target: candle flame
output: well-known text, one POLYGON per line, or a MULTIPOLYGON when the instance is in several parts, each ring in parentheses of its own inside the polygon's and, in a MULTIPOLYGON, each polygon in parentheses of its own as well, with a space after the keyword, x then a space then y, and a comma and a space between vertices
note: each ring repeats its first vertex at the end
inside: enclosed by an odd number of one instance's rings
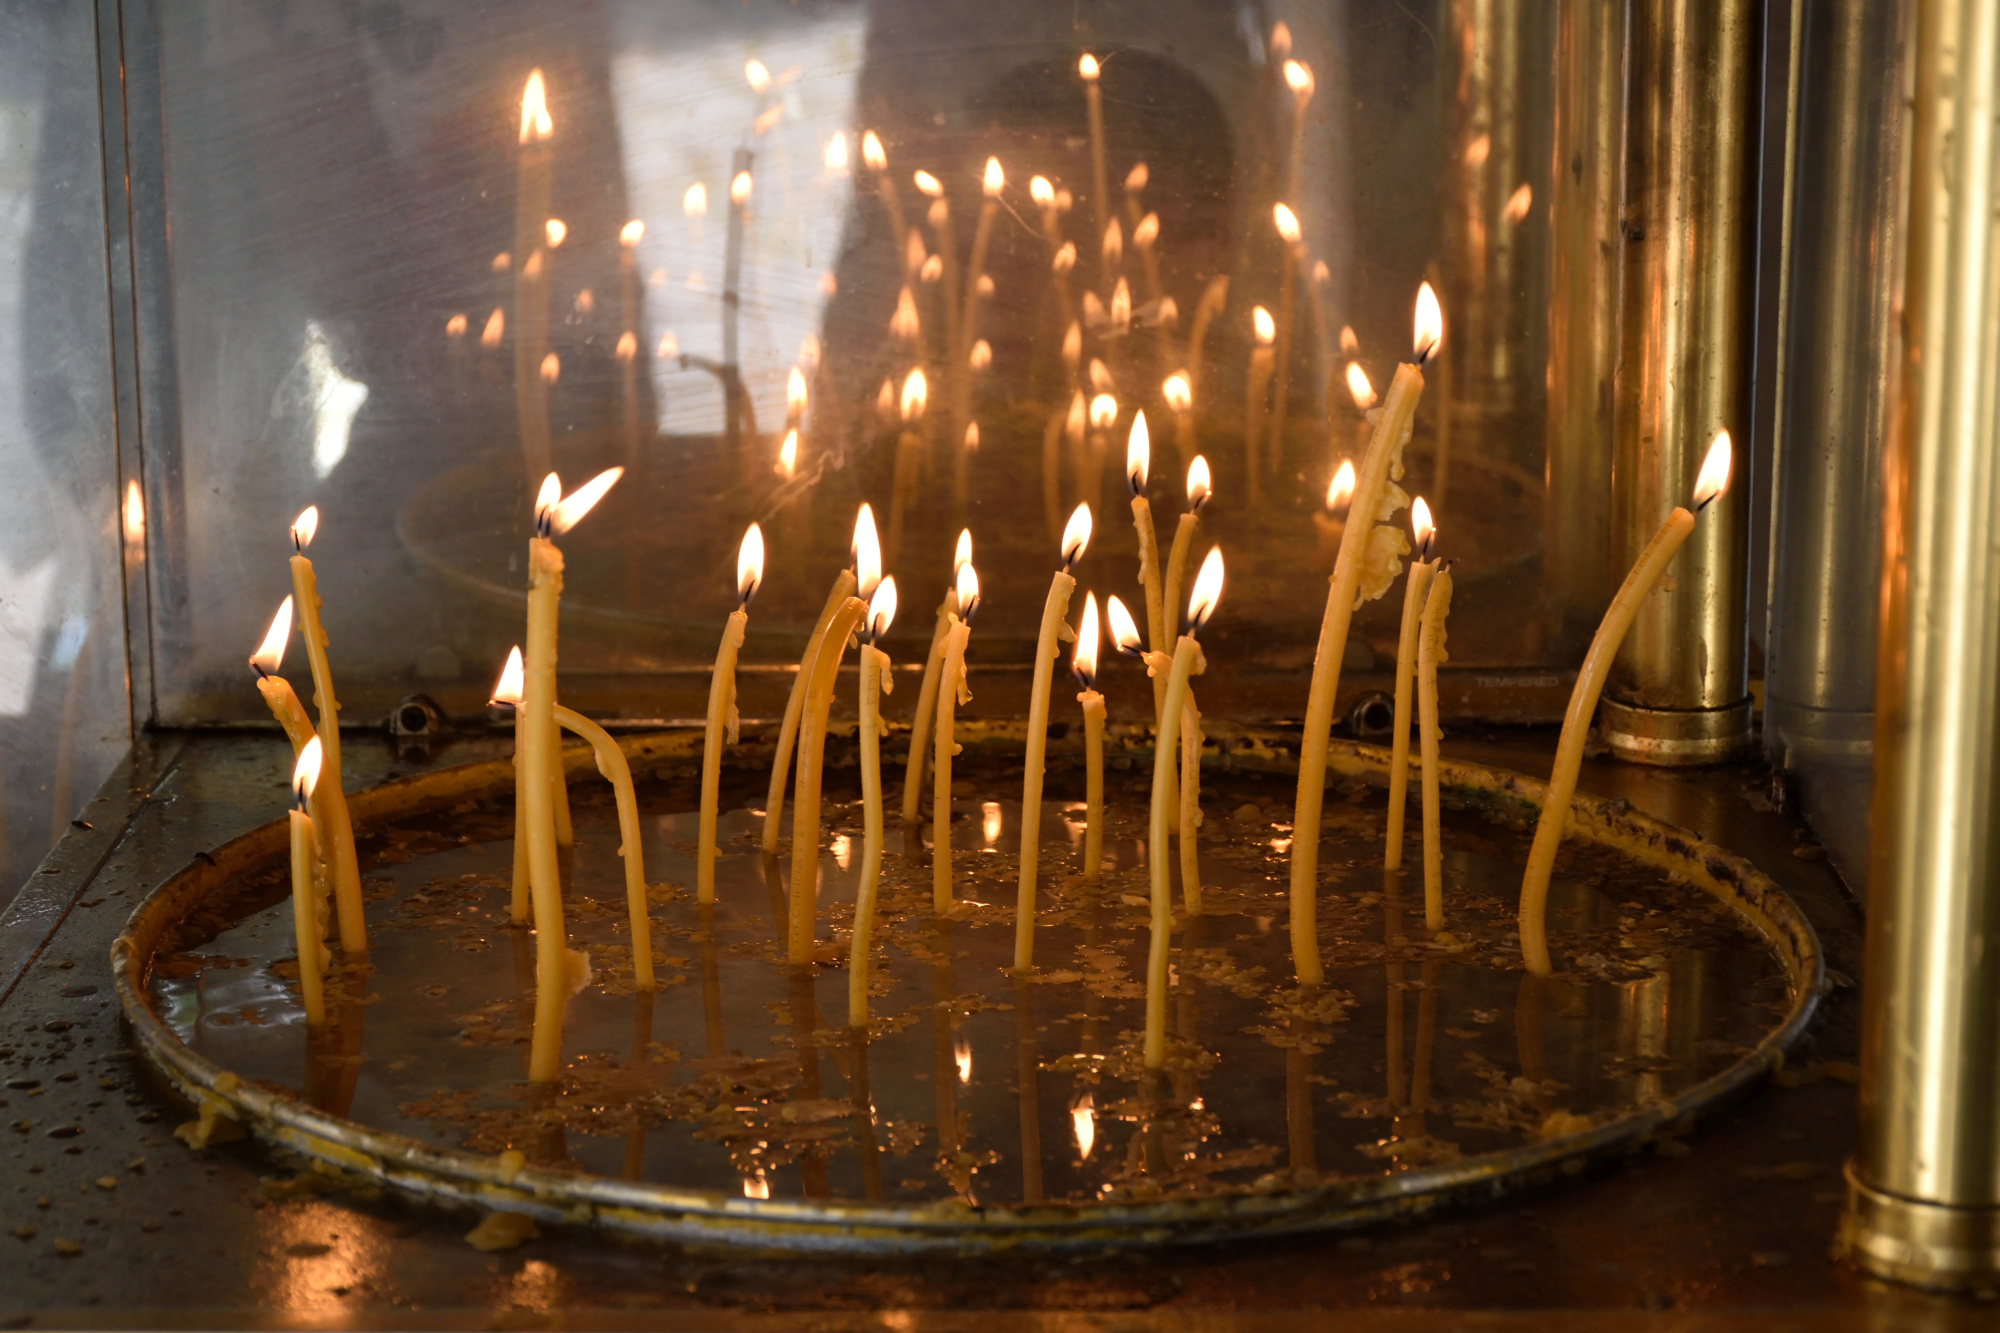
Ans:
POLYGON ((292 780, 292 785, 296 801, 302 808, 314 791, 322 771, 323 755, 321 739, 315 734, 301 750, 296 760, 292 780))
POLYGON ((645 224, 643 220, 637 219, 631 219, 621 229, 619 235, 620 244, 627 248, 634 248, 639 244, 645 234, 645 224))
POLYGON ((973 556, 973 537, 968 527, 961 531, 956 543, 953 563, 954 579, 960 570, 971 563, 973 556))
POLYGON ((1533 193, 1531 184, 1523 183, 1513 192, 1504 208, 1504 218, 1510 223, 1518 224, 1526 218, 1532 207, 1533 193))
POLYGON ((1692 499, 1697 512, 1726 490, 1730 479, 1733 451, 1731 436, 1726 429, 1718 429, 1699 472, 1692 499))
POLYGON ((621 334, 615 348, 616 358, 622 363, 630 363, 636 357, 637 349, 637 340, 634 332, 627 330, 621 334))
POLYGON ((302 552, 313 540, 316 533, 319 517, 318 511, 316 506, 309 506, 301 512, 291 527, 290 531, 296 550, 302 552))
POLYGON ((989 156, 985 164, 982 183, 983 192, 988 197, 997 197, 1005 187, 1005 175, 1001 165, 996 157, 989 156))
POLYGON ((824 155, 824 164, 829 171, 838 172, 846 172, 849 165, 849 151, 847 139, 844 133, 835 133, 828 141, 824 155))
POLYGON ((1143 639, 1132 614, 1116 594, 1109 596, 1106 607, 1108 624, 1113 641, 1119 651, 1135 656, 1143 653, 1143 639))
POLYGON ((1415 560, 1427 560, 1431 558, 1431 552, 1436 534, 1436 527, 1429 507, 1423 496, 1417 496, 1411 505, 1411 523, 1415 549, 1415 560))
POLYGON ((503 307, 495 307, 485 324, 480 338, 481 346, 487 348, 497 348, 503 342, 505 331, 505 315, 503 307))
POLYGON ((558 474, 551 472, 545 478, 539 489, 534 509, 536 530, 540 536, 544 531, 562 497, 562 488, 558 474))
POLYGON ((743 1177, 742 1186, 744 1197, 752 1199, 768 1200, 770 1196, 770 1186, 767 1178, 761 1174, 743 1177))
POLYGON ((560 536, 567 532, 586 516, 623 475, 624 467, 614 467, 604 471, 565 497, 553 507, 549 520, 550 536, 560 536))
POLYGON ((1300 101, 1311 98, 1315 87, 1315 79, 1311 68, 1301 61, 1287 59, 1283 67, 1283 75, 1288 86, 1300 101))
POLYGON ((462 338, 467 331, 468 323, 466 315, 462 313, 456 313, 448 319, 445 327, 448 338, 454 340, 462 338))
POLYGON ((943 187, 939 179, 927 171, 919 169, 913 173, 913 181, 920 192, 933 199, 943 197, 943 187))
MULTIPOLYGON (((1107 430, 1117 419, 1119 408, 1116 398, 1106 392, 1099 392, 1091 400, 1089 406, 1089 421, 1092 428, 1098 430, 1107 430)), ((1099 363, 1093 362, 1093 369, 1099 363)))
POLYGON ((1254 335, 1259 345, 1268 347, 1274 342, 1276 329, 1275 322, 1269 311, 1260 304, 1253 308, 1252 314, 1254 335))
POLYGON ((906 378, 901 392, 900 405, 901 416, 905 422, 914 422, 923 415, 927 401, 927 381, 922 369, 913 369, 906 378))
POLYGON ((1123 248, 1123 234, 1121 222, 1115 217, 1106 225, 1101 244, 1101 253, 1106 266, 1116 266, 1122 262, 1123 248))
POLYGON ((876 522, 870 505, 864 501, 859 507, 851 541, 851 552, 856 578, 858 596, 865 599, 871 595, 882 578, 882 554, 876 522))
POLYGON ((982 372, 990 368, 993 357, 990 343, 984 339, 978 339, 971 349, 968 358, 970 367, 973 371, 982 372))
POLYGON ((1212 496, 1212 484, 1209 466, 1203 455, 1197 455, 1190 464, 1187 475, 1186 489, 1189 512, 1199 513, 1212 496))
POLYGON ((1125 191, 1136 194, 1144 190, 1149 183, 1150 174, 1148 165, 1143 161, 1135 164, 1130 170, 1124 180, 1125 191))
POLYGON ((1359 353, 1359 343, 1358 338, 1351 326, 1343 325, 1339 337, 1339 345, 1341 356, 1352 356, 1359 353))
POLYGON ((798 366, 794 366, 788 372, 786 395, 788 412, 802 413, 806 407, 808 398, 806 382, 803 373, 798 366))
POLYGON ((558 381, 560 374, 560 358, 555 352, 549 352, 542 360, 539 371, 540 377, 544 383, 553 385, 558 381))
POLYGON ((708 197, 705 183, 698 181, 688 187, 684 195, 683 203, 684 215, 691 217, 705 216, 708 208, 708 197))
POLYGON ((1159 235, 1160 225, 1157 213, 1148 212, 1134 228, 1133 237, 1134 244, 1142 250, 1149 249, 1156 241, 1159 235))
POLYGON ((1102 635, 1097 601, 1094 592, 1088 592, 1081 617, 1072 664, 1072 673, 1082 688, 1088 690, 1094 688, 1102 635))
POLYGON ((733 205, 740 206, 746 203, 751 195, 753 187, 752 177, 750 171, 739 171, 730 182, 730 198, 733 205))
POLYGON ((124 531, 127 542, 137 545, 143 544, 145 536, 145 506, 142 492, 137 479, 128 479, 123 510, 124 531))
POLYGON ((920 321, 911 290, 906 286, 900 290, 896 310, 890 323, 892 337, 905 341, 915 340, 920 331, 920 321))
POLYGON ((1282 202, 1274 205, 1273 212, 1275 226, 1281 237, 1288 244, 1297 244, 1301 236, 1300 226, 1296 216, 1291 208, 1282 202))
POLYGON ((898 598, 894 576, 889 576, 882 579, 870 598, 867 625, 869 643, 877 643, 886 635, 895 617, 898 607, 898 598))
POLYGON ((1212 616, 1221 595, 1224 581, 1224 561, 1218 545, 1210 550, 1203 562, 1193 587, 1188 609, 1188 633, 1190 637, 1198 634, 1212 616))
POLYGON ((767 67, 758 59, 752 58, 747 60, 744 69, 746 80, 753 91, 761 96, 769 89, 771 77, 767 67))
POLYGON ((740 545, 737 563, 736 585, 739 597, 739 606, 746 608, 760 587, 763 577, 765 558, 765 545, 760 526, 753 521, 746 530, 740 545))
POLYGON ((1373 407, 1378 400, 1378 396, 1362 367, 1356 362, 1350 361, 1346 370, 1346 382, 1357 409, 1364 412, 1373 407))
POLYGON ((1416 363, 1421 367, 1434 356, 1445 335, 1443 316, 1437 297, 1429 282, 1425 281, 1421 286, 1416 300, 1413 343, 1416 363))
POLYGON ((1351 503, 1356 485, 1356 473, 1352 460, 1343 460, 1330 483, 1326 498, 1326 508, 1333 513, 1343 513, 1351 503))
POLYGON ((526 82, 521 102, 521 120, 519 140, 522 144, 547 140, 552 134, 552 120, 547 106, 544 76, 540 68, 532 70, 526 82))
POLYGON ((871 169, 878 171, 886 170, 887 164, 886 153, 879 137, 875 131, 871 129, 864 132, 862 140, 862 151, 864 163, 871 169))
POLYGON ((1074 1133, 1082 1159, 1089 1159, 1094 1145, 1094 1105, 1092 1095, 1085 1092, 1071 1109, 1074 1133))
POLYGON ((1037 175, 1030 178, 1030 198, 1039 206, 1045 209, 1052 207, 1055 200, 1055 191, 1050 181, 1045 176, 1037 175))
POLYGON ((958 605, 958 614, 961 621, 969 624, 976 613, 980 599, 979 581, 975 568, 969 560, 958 569, 955 586, 958 605))
POLYGON ((522 649, 516 644, 511 649, 488 701, 493 704, 507 706, 518 706, 523 699, 525 676, 522 649))
POLYGON ((798 448, 798 430, 792 429, 787 431, 780 448, 774 470, 783 480, 790 481, 796 476, 798 448))
POLYGON ((1079 76, 1088 82, 1095 82, 1099 77, 1101 72, 1099 63, 1095 56, 1089 53, 1085 53, 1079 58, 1078 68, 1079 76))
POLYGON ((258 648, 249 659, 249 665, 261 677, 275 675, 280 668, 290 635, 294 610, 294 600, 288 595, 277 610, 258 648))
POLYGON ((560 247, 567 235, 567 225, 561 219, 550 218, 545 221, 545 233, 549 248, 555 248, 560 247))
POLYGON ((969 1084, 971 1078, 973 1062, 972 1052, 967 1038, 961 1033, 953 1033, 954 1058, 960 1083, 969 1084))
POLYGON ((1051 267, 1053 272, 1060 275, 1069 273, 1074 267, 1077 259, 1077 251, 1074 243, 1066 241, 1055 252, 1052 258, 1051 267))
POLYGON ((1071 571, 1081 558, 1091 539, 1093 525, 1089 504, 1085 502, 1079 504, 1072 513, 1064 530, 1060 548, 1065 571, 1071 571))
POLYGON ((1126 475, 1130 492, 1135 497, 1143 493, 1148 480, 1150 456, 1150 436, 1144 412, 1140 410, 1136 413, 1128 438, 1126 465, 1126 475))
POLYGON ((1180 413, 1190 410, 1192 405, 1192 391, 1190 379, 1185 371, 1176 371, 1163 382, 1162 395, 1168 406, 1175 412, 1180 413))

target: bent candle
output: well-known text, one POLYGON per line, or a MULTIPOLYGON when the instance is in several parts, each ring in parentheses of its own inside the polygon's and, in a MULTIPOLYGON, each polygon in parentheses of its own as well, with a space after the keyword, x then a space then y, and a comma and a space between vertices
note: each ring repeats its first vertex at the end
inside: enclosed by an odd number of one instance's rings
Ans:
MULTIPOLYGON (((955 586, 947 590, 938 608, 933 636, 927 656, 917 704, 912 720, 904 783, 902 817, 906 824, 914 824, 919 817, 922 785, 943 660, 943 650, 951 619, 960 610, 955 586)), ((972 537, 969 529, 963 529, 958 539, 954 560, 953 579, 957 579, 959 571, 972 562, 972 537)))
POLYGON ((1088 503, 1079 505, 1072 514, 1061 541, 1061 568, 1054 574, 1044 608, 1034 657, 1021 808, 1021 832, 1014 969, 1022 972, 1032 967, 1035 904, 1037 889, 1041 805, 1054 661, 1059 652, 1058 637, 1067 637, 1067 607, 1075 586, 1073 571, 1089 543, 1093 524, 1088 503))
POLYGON ((714 865, 717 849, 720 769, 723 749, 737 740, 739 719, 736 703, 735 668, 747 628, 747 608, 762 582, 764 559, 764 542, 759 524, 751 523, 740 544, 737 571, 738 608, 728 616, 711 679, 704 740, 697 857, 697 902, 714 902, 714 865))
POLYGON ((879 748, 883 729, 880 716, 880 697, 894 688, 889 657, 876 646, 891 626, 897 607, 896 580, 884 577, 871 599, 861 633, 858 729, 864 813, 864 837, 862 871, 857 893, 849 963, 849 1026, 864 1029, 868 1021, 868 982, 870 947, 881 865, 884 816, 879 748))
POLYGON ((296 552, 290 562, 295 601, 314 682, 314 695, 318 716, 317 734, 322 746, 322 780, 315 781, 315 809, 321 839, 325 845, 343 952, 351 954, 366 953, 367 938, 352 826, 342 784, 339 714, 327 650, 328 640, 320 620, 321 600, 317 592, 315 567, 303 553, 315 535, 319 516, 315 505, 302 512, 290 530, 296 552))
POLYGON ((1409 731, 1420 622, 1430 584, 1439 564, 1430 557, 1436 531, 1426 501, 1420 496, 1413 501, 1411 522, 1415 541, 1414 554, 1408 570, 1395 669, 1392 743, 1386 830, 1385 869, 1394 870, 1401 868, 1408 781, 1409 731))

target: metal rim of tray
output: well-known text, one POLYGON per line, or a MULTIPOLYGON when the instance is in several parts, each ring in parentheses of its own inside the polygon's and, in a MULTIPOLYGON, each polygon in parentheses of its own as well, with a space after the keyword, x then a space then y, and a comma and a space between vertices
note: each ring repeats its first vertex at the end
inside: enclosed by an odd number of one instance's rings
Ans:
MULTIPOLYGON (((1387 1175, 1200 1200, 1115 1204, 970 1206, 955 1200, 916 1205, 744 1198, 727 1193, 523 1168, 511 1169, 497 1157, 432 1145, 335 1117, 240 1079, 181 1042, 153 1011, 143 983, 162 933, 215 890, 287 853, 287 825, 275 821, 215 849, 161 884, 137 907, 110 951, 114 985, 140 1051, 195 1106, 238 1123, 257 1137, 427 1201, 503 1211, 692 1244, 840 1253, 987 1254, 1011 1250, 1077 1250, 1212 1241, 1357 1226, 1499 1196, 1582 1172, 1592 1161, 1633 1153, 1751 1090, 1778 1067, 1806 1029, 1826 986, 1825 963, 1813 927, 1777 885, 1741 857, 1610 799, 1577 795, 1567 836, 1606 845, 1700 887, 1744 919, 1780 957, 1790 977, 1790 1007, 1783 1021, 1727 1069, 1669 1099, 1580 1134, 1387 1175)), ((384 821, 489 793, 512 780, 512 759, 498 759, 417 775, 349 795, 356 824, 384 821)), ((1544 783, 1503 769, 1445 759, 1441 781, 1474 805, 1525 815, 1539 808, 1544 783)), ((1296 738, 1267 730, 1217 731, 1224 768, 1295 771, 1296 738)), ((1341 777, 1386 784, 1390 755, 1380 747, 1335 741, 1328 768, 1341 777)), ((632 737, 622 743, 632 759, 653 762, 699 759, 699 732, 632 737)), ((1007 743, 1020 723, 980 728, 986 744, 1007 743)), ((591 762, 580 746, 565 755, 575 768, 591 762)))

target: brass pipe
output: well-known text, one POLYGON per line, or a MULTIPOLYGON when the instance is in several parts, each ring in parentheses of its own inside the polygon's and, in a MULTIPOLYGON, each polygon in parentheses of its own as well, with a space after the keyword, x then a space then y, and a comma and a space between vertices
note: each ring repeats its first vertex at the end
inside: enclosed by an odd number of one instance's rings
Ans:
MULTIPOLYGON (((1702 456, 1719 428, 1748 448, 1755 262, 1756 72, 1761 7, 1750 0, 1634 0, 1631 16, 1620 360, 1613 409, 1612 568, 1629 567, 1672 507, 1687 503, 1702 456)), ((1710 505, 1661 587, 1644 602, 1612 670, 1599 719, 1605 740, 1620 757, 1655 764, 1707 763, 1726 757, 1748 740, 1751 714, 1747 669, 1747 594, 1750 470, 1740 459, 1729 491, 1710 505)))
POLYGON ((1993 203, 2000 190, 2000 139, 1993 120, 2000 98, 2000 0, 1920 0, 1916 15, 1902 371, 1887 443, 1882 586, 1874 740, 1876 768, 1863 997, 1859 1147, 1848 1167, 1849 1197, 1837 1246, 1849 1262, 1880 1276, 1937 1288, 1991 1288, 2000 1270, 2000 1068, 2000 950, 2000 830, 1992 800, 2000 771, 2000 521, 2000 422, 1991 385, 2000 350, 2000 243, 1993 203))
POLYGON ((1555 114, 1550 197, 1551 267, 1547 373, 1546 496, 1543 567, 1546 587, 1563 627, 1585 640, 1610 602, 1616 577, 1610 562, 1611 437, 1618 340, 1626 78, 1627 4, 1622 0, 1560 0, 1557 9, 1555 114))

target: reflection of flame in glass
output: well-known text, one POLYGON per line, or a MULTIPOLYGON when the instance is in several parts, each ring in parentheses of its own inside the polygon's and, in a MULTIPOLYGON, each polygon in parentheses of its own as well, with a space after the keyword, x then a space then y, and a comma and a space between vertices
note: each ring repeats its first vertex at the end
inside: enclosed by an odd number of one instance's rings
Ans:
POLYGON ((567 227, 565 222, 556 218, 550 218, 545 221, 545 232, 549 248, 556 248, 561 246, 567 235, 567 227))
POLYGON ((706 214, 708 207, 707 190, 704 182, 697 182, 689 186, 684 195, 683 202, 684 213, 690 217, 700 217, 706 214))
POLYGON ((446 321, 446 333, 448 338, 454 340, 462 338, 467 331, 468 323, 466 315, 462 313, 456 313, 446 321))
POLYGON ((1525 219, 1532 207, 1533 197, 1532 185, 1523 182, 1511 195, 1504 209, 1505 219, 1511 223, 1519 223, 1525 219))
POLYGON ((142 492, 136 479, 128 480, 123 513, 126 540, 135 545, 143 544, 145 533, 145 510, 142 492))
POLYGON ((505 329, 505 314, 503 308, 496 307, 487 320, 480 338, 481 346, 489 349, 498 347, 504 339, 505 329))
POLYGON ((824 156, 824 164, 829 171, 844 172, 848 169, 849 153, 846 135, 842 133, 837 133, 829 139, 824 156))
POLYGON ((1192 391, 1189 378, 1185 371, 1176 371, 1163 382, 1162 395, 1170 408, 1178 413, 1188 411, 1192 404, 1192 391))
POLYGON ((849 868, 851 848, 851 841, 848 835, 838 834, 831 839, 831 849, 839 869, 845 870, 849 868))
POLYGON ((955 1062, 957 1067, 960 1084, 969 1084, 972 1072, 973 1059, 969 1041, 962 1033, 954 1033, 953 1041, 955 1062))
POLYGON ((1071 1109, 1074 1133, 1082 1158, 1089 1159, 1094 1145, 1094 1101, 1092 1095, 1086 1092, 1074 1103, 1071 1109))
POLYGON ((753 1176, 747 1176, 743 1178, 742 1185, 743 1193, 746 1198, 766 1200, 770 1198, 770 1186, 767 1178, 760 1174, 753 1176))
POLYGON ((982 832, 984 840, 989 846, 998 842, 1002 829, 1002 811, 999 802, 983 802, 982 807, 982 832))

